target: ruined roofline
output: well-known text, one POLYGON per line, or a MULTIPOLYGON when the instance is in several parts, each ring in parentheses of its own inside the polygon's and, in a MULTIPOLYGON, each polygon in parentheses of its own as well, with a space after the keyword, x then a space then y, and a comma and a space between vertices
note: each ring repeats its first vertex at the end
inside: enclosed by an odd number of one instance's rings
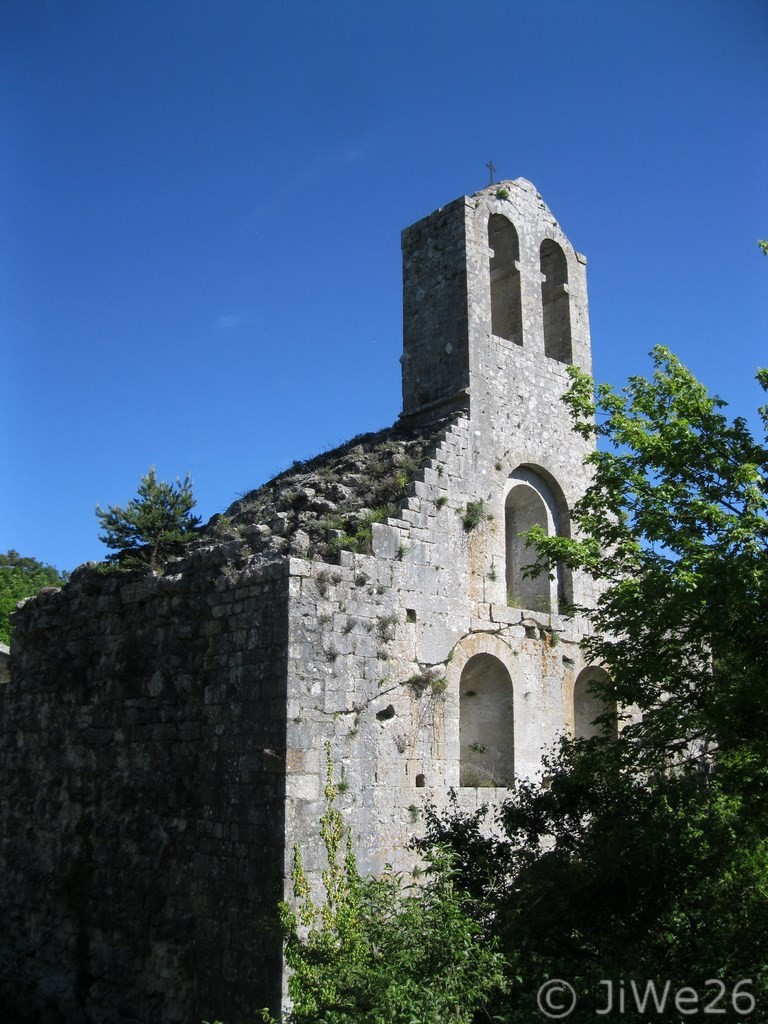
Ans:
MULTIPOLYGON (((304 460, 299 460, 231 503, 224 513, 215 513, 178 554, 167 559, 161 573, 153 574, 146 568, 123 569, 105 563, 87 562, 75 569, 64 589, 96 586, 129 584, 153 575, 175 577, 197 572, 202 565, 217 571, 241 570, 248 564, 274 562, 290 556, 337 564, 341 550, 371 554, 372 524, 398 518, 402 508, 406 506, 414 481, 419 480, 444 435, 458 418, 448 417, 419 425, 400 422, 380 430, 358 434, 342 444, 304 460)), ((44 594, 25 600, 34 603, 44 594)))
MULTIPOLYGON (((420 425, 403 424, 400 420, 381 430, 358 434, 342 444, 304 460, 298 460, 256 488, 235 499, 223 513, 216 513, 203 525, 180 553, 167 559, 160 576, 177 576, 196 572, 203 563, 213 570, 242 569, 248 564, 272 562, 287 557, 314 559, 336 564, 341 550, 371 554, 372 524, 397 517, 438 446, 458 417, 450 417, 420 425)), ((98 589, 109 581, 128 584, 152 575, 148 568, 121 569, 108 563, 87 562, 75 569, 63 590, 95 585, 98 589)), ((22 603, 35 602, 55 590, 49 587, 45 592, 22 603)))
POLYGON ((435 418, 424 424, 411 424, 398 420, 394 425, 378 431, 359 434, 339 446, 292 465, 233 502, 223 514, 216 514, 202 527, 178 563, 167 567, 173 573, 183 569, 188 559, 202 549, 238 542, 243 546, 238 558, 291 556, 336 561, 341 550, 370 553, 372 524, 397 517, 414 481, 419 478, 445 433, 458 417, 435 418))

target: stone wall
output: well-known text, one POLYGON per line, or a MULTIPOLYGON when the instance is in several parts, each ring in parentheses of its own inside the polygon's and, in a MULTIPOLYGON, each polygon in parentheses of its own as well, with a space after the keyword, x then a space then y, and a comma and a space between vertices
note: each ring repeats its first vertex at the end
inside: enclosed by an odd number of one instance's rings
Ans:
POLYGON ((462 197, 402 231, 403 275, 403 413, 410 415, 424 408, 445 410, 466 408, 466 391, 469 385, 468 305, 464 208, 465 201, 462 197))
POLYGON ((11 684, 3 688, 0 746, 3 786, 0 880, 3 927, 0 931, 0 986, 7 1013, 39 1013, 49 1004, 53 1019, 162 1023, 253 1019, 254 1010, 280 999, 281 945, 274 927, 275 902, 282 895, 287 575, 280 562, 229 576, 221 571, 222 552, 198 552, 194 566, 182 575, 131 581, 80 570, 64 591, 31 600, 17 616, 11 684))
MULTIPOLYGON (((342 552, 338 566, 290 560, 286 812, 286 875, 290 871, 293 843, 300 844, 305 868, 318 888, 323 863, 317 825, 323 808, 324 742, 330 742, 337 779, 344 783, 339 805, 352 829, 361 868, 376 872, 390 864, 407 873, 417 861, 408 841, 422 829, 425 804, 444 808, 454 788, 461 807, 469 809, 507 797, 507 787, 493 784, 496 754, 515 764, 507 784, 540 773, 542 750, 554 745, 560 734, 573 729, 575 679, 587 668, 578 644, 587 625, 580 616, 567 617, 554 607, 534 610, 510 607, 506 599, 504 501, 518 456, 504 453, 504 435, 498 450, 479 441, 471 419, 461 418, 446 430, 410 488, 398 515, 374 526, 373 555, 342 552), (485 707, 493 725, 475 738, 476 752, 461 734, 462 685, 485 656, 504 668, 508 685, 499 707, 485 707), (483 500, 483 515, 470 530, 465 523, 467 503, 483 500), (471 758, 476 781, 465 770, 471 758)), ((540 457, 548 466, 556 459, 555 441, 540 457)), ((583 581, 576 580, 576 600, 589 600, 583 581)))

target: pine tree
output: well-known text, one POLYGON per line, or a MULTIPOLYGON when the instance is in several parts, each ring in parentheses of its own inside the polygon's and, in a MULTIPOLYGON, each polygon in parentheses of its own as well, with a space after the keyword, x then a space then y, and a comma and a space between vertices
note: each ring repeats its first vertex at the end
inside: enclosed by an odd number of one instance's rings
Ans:
POLYGON ((141 478, 137 496, 129 501, 125 508, 110 505, 106 510, 97 505, 96 514, 103 531, 99 536, 100 540, 113 550, 107 557, 107 561, 116 562, 126 568, 147 566, 153 570, 159 569, 168 557, 178 552, 190 539, 201 520, 190 513, 197 503, 192 493, 192 482, 188 473, 182 483, 178 478, 171 484, 158 480, 153 465, 147 474, 141 478))

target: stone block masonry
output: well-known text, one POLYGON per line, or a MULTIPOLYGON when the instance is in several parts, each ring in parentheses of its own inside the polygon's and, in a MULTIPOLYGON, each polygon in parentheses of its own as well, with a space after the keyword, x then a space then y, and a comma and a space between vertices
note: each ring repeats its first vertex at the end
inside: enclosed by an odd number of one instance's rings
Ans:
POLYGON ((233 580, 216 573, 215 558, 200 557, 196 573, 135 581, 81 569, 66 590, 29 602, 17 620, 13 678, 5 693, 0 754, 4 796, 0 855, 3 916, 2 967, 6 1012, 33 1016, 47 1011, 53 1020, 191 1021, 227 1014, 227 1019, 252 1019, 253 1005, 276 1005, 280 996, 281 948, 275 925, 276 901, 282 896, 288 579, 286 564, 264 565, 233 580))
POLYGON ((10 683, 0 688, 0 836, 0 994, 6 1014, 49 1024, 179 1024, 206 1019, 251 1024, 262 1006, 279 1006, 284 980, 275 906, 289 891, 293 849, 298 843, 311 884, 318 886, 324 865, 319 832, 327 741, 343 788, 339 801, 364 870, 413 868, 409 839, 422 827, 425 804, 444 808, 453 789, 464 809, 505 799, 519 780, 540 775, 542 753, 566 730, 587 734, 598 708, 588 685, 601 668, 586 664, 580 646, 587 623, 571 609, 595 601, 588 582, 563 570, 531 580, 525 570, 533 558, 521 534, 532 526, 569 536, 572 507, 586 486, 588 443, 573 434, 562 400, 571 364, 590 369, 585 266, 531 183, 518 178, 455 201, 403 232, 404 294, 403 413, 397 425, 291 467, 202 528, 187 553, 148 577, 105 575, 94 566, 78 569, 65 589, 29 600, 17 614, 10 683))

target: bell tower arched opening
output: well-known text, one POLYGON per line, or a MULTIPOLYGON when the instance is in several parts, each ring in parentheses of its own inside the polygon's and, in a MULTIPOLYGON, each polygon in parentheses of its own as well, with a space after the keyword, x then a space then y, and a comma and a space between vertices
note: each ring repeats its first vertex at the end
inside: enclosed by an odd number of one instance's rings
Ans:
POLYGON ((545 355, 567 364, 572 362, 572 352, 570 306, 567 260, 561 247, 551 239, 544 239, 540 249, 540 266, 542 277, 542 305, 545 355))
POLYGON ((491 309, 492 333, 519 345, 523 343, 520 266, 520 251, 518 235, 514 226, 507 218, 499 214, 491 214, 488 223, 488 243, 493 252, 490 263, 491 309))

